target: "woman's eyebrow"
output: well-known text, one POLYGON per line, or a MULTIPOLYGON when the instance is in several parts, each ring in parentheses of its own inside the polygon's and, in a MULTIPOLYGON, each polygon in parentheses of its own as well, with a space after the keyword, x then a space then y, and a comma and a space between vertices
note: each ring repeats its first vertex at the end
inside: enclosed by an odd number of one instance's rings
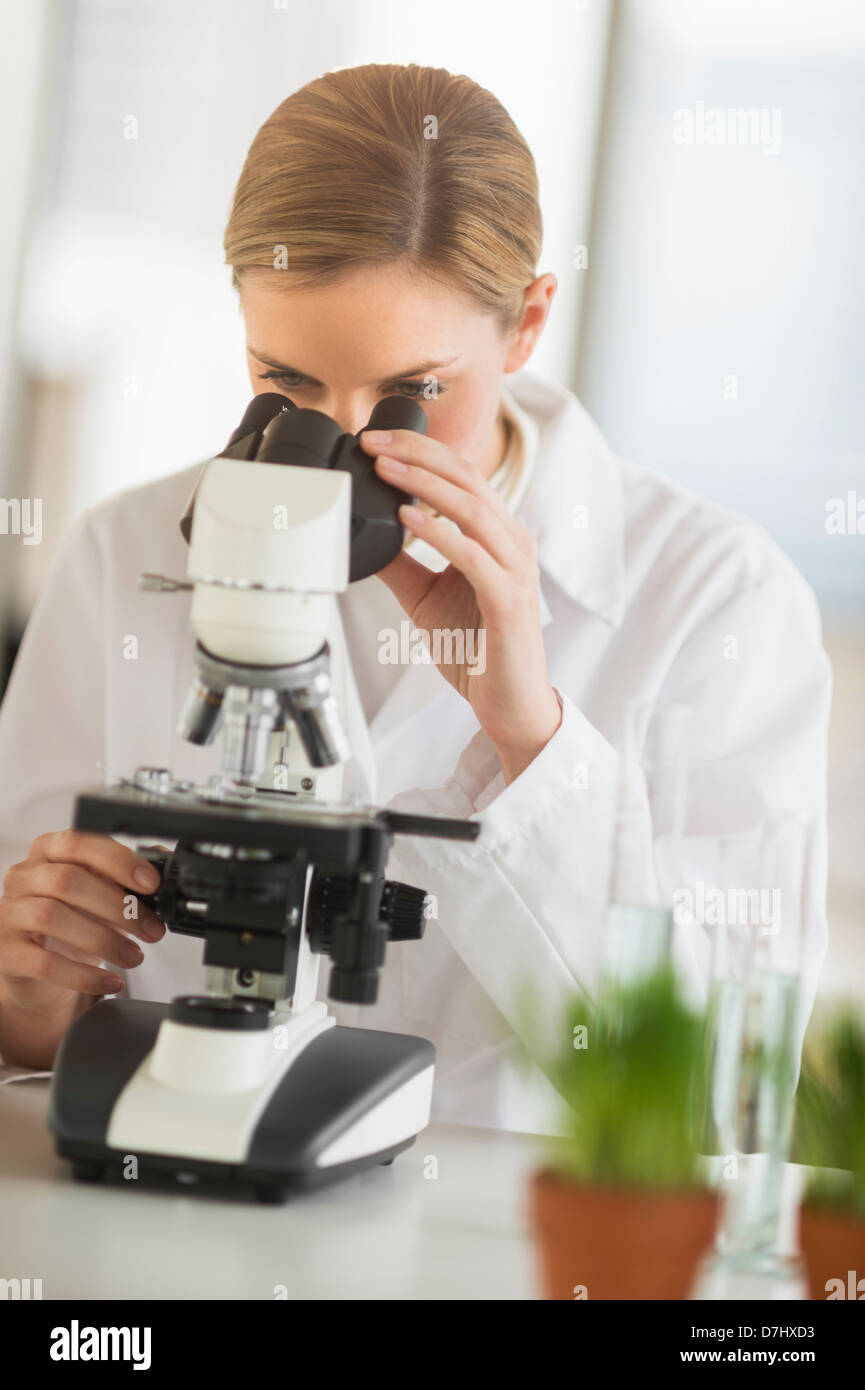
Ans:
MULTIPOLYGON (((384 385, 388 382, 438 369, 452 365, 459 358, 460 353, 448 359, 440 361, 428 361, 409 369, 400 372, 396 372, 381 380, 377 385, 384 385)), ((272 358, 268 355, 249 347, 248 350, 252 356, 265 365, 274 369, 305 377, 316 384, 322 384, 306 372, 272 358)))

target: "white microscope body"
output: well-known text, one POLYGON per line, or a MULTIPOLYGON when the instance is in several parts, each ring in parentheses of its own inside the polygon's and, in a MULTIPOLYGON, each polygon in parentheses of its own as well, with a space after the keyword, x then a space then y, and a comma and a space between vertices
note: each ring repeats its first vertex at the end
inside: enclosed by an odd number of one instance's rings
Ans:
POLYGON ((321 955, 332 956, 331 995, 348 1001, 373 1003, 386 940, 415 940, 423 931, 423 890, 383 880, 393 832, 475 837, 478 825, 341 805, 343 763, 350 755, 340 716, 347 662, 336 596, 348 586, 353 535, 353 488, 364 485, 345 468, 219 456, 205 465, 194 495, 187 584, 146 578, 145 587, 192 588, 191 618, 196 638, 196 676, 181 717, 180 733, 202 745, 224 731, 223 770, 205 790, 174 781, 167 770, 142 768, 123 789, 78 798, 76 824, 141 841, 147 833, 177 840, 154 903, 173 929, 205 937, 206 995, 176 998, 171 1005, 117 999, 101 1002, 73 1025, 57 1057, 51 1120, 59 1152, 72 1160, 76 1177, 95 1180, 133 1154, 142 1166, 186 1182, 212 1178, 250 1183, 260 1200, 271 1201, 377 1163, 389 1163, 429 1123, 435 1051, 426 1039, 338 1026, 317 994, 321 955))
MULTIPOLYGON (((195 585, 191 616, 197 637, 208 652, 228 662, 269 667, 305 662, 329 643, 331 671, 344 672, 345 655, 335 597, 347 587, 351 480, 345 471, 286 467, 216 458, 208 466, 197 495, 187 574, 195 585)), ((301 932, 296 974, 288 997, 277 1002, 266 1031, 236 1032, 163 1020, 154 1047, 125 1087, 112 1113, 107 1143, 134 1153, 154 1147, 163 1152, 229 1163, 243 1161, 253 1127, 288 1069, 312 1040, 336 1024, 325 1003, 316 999, 320 961, 301 932)), ((272 730, 280 711, 274 693, 230 685, 224 695, 225 776, 254 783, 267 771, 279 780, 314 780, 319 799, 338 801, 343 775, 342 763, 314 769, 290 724, 288 744, 272 730), (279 757, 266 768, 261 753, 271 756, 276 742, 279 757)), ((338 1134, 315 1158, 320 1168, 384 1150, 414 1137, 428 1123, 433 1081, 431 1064, 338 1134)), ((346 758, 336 696, 327 693, 322 700, 334 744, 346 758)), ((224 986, 226 972, 210 966, 208 985, 224 986)))

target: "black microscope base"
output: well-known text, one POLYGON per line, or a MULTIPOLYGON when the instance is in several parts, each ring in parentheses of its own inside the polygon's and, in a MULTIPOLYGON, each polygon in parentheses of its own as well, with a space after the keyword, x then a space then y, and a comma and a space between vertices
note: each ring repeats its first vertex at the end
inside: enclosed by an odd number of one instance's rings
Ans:
MULTIPOLYGON (((137 1177, 149 1184, 188 1188, 199 1184, 211 1188, 215 1196, 222 1187, 253 1195, 261 1203, 282 1204, 292 1196, 330 1185, 376 1165, 389 1165, 399 1153, 410 1147, 416 1140, 412 1137, 396 1147, 356 1161, 316 1171, 255 1170, 247 1167, 192 1159, 182 1156, 141 1154, 137 1156, 137 1177)), ((79 1182, 97 1183, 115 1177, 122 1180, 125 1156, 105 1146, 90 1145, 57 1139, 55 1146, 56 1154, 70 1161, 72 1175, 79 1182)))
POLYGON ((415 1135, 346 1162, 317 1167, 317 1155, 347 1128, 403 1084, 435 1064, 435 1047, 427 1040, 409 1035, 333 1026, 313 1040, 287 1070, 256 1124, 243 1162, 221 1162, 165 1153, 131 1152, 111 1147, 106 1142, 113 1107, 123 1088, 150 1051, 169 1006, 142 1001, 103 1000, 78 1019, 66 1033, 56 1058, 48 1121, 58 1155, 70 1161, 77 1180, 93 1182, 116 1177, 127 1186, 130 1156, 134 1156, 137 1181, 193 1187, 251 1193, 261 1202, 280 1203, 292 1195, 330 1185, 375 1166, 387 1164, 414 1143, 415 1135))

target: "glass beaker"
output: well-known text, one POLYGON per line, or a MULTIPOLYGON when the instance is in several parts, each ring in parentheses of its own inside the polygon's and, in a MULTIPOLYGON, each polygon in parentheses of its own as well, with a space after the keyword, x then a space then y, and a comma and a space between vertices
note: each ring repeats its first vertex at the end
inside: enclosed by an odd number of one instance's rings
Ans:
POLYGON ((712 976, 707 1013, 707 1101, 703 1137, 704 1151, 721 1154, 720 1188, 724 1201, 714 1250, 706 1273, 733 1272, 782 1280, 801 1276, 800 1261, 779 1249, 782 1179, 789 1149, 798 1063, 798 1036, 804 903, 802 898, 809 830, 793 815, 780 815, 741 836, 725 837, 719 862, 721 882, 704 894, 705 922, 712 935, 712 976), (758 867, 758 877, 742 880, 749 859, 758 867))

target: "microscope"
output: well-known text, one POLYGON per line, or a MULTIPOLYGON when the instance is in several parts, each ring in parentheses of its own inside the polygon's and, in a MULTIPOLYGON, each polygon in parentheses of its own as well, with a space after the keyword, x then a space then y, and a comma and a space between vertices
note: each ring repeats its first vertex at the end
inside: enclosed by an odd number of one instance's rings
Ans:
MULTIPOLYGON (((156 893, 129 896, 150 906, 172 931, 201 938, 206 991, 164 1003, 113 998, 92 1005, 67 1031, 56 1057, 48 1121, 58 1151, 82 1182, 118 1173, 155 1182, 229 1185, 270 1203, 394 1160, 429 1122, 435 1058, 433 1043, 421 1037, 339 1025, 317 995, 321 957, 330 957, 329 999, 356 1005, 374 1005, 388 942, 422 938, 428 897, 421 888, 385 878, 389 849, 399 833, 474 840, 478 822, 399 813, 342 800, 342 769, 351 754, 341 717, 338 679, 347 659, 335 596, 350 583, 378 572, 398 554, 405 536, 396 509, 411 497, 379 478, 357 439, 322 412, 297 407, 281 392, 255 396, 222 454, 203 465, 180 526, 189 547, 187 581, 143 574, 138 587, 155 592, 190 590, 195 672, 177 731, 194 745, 209 745, 222 734, 222 770, 202 786, 173 778, 170 768, 151 767, 75 798, 74 827, 125 838, 161 872, 156 893)), ((419 404, 394 395, 380 400, 364 429, 427 429, 419 404)))

